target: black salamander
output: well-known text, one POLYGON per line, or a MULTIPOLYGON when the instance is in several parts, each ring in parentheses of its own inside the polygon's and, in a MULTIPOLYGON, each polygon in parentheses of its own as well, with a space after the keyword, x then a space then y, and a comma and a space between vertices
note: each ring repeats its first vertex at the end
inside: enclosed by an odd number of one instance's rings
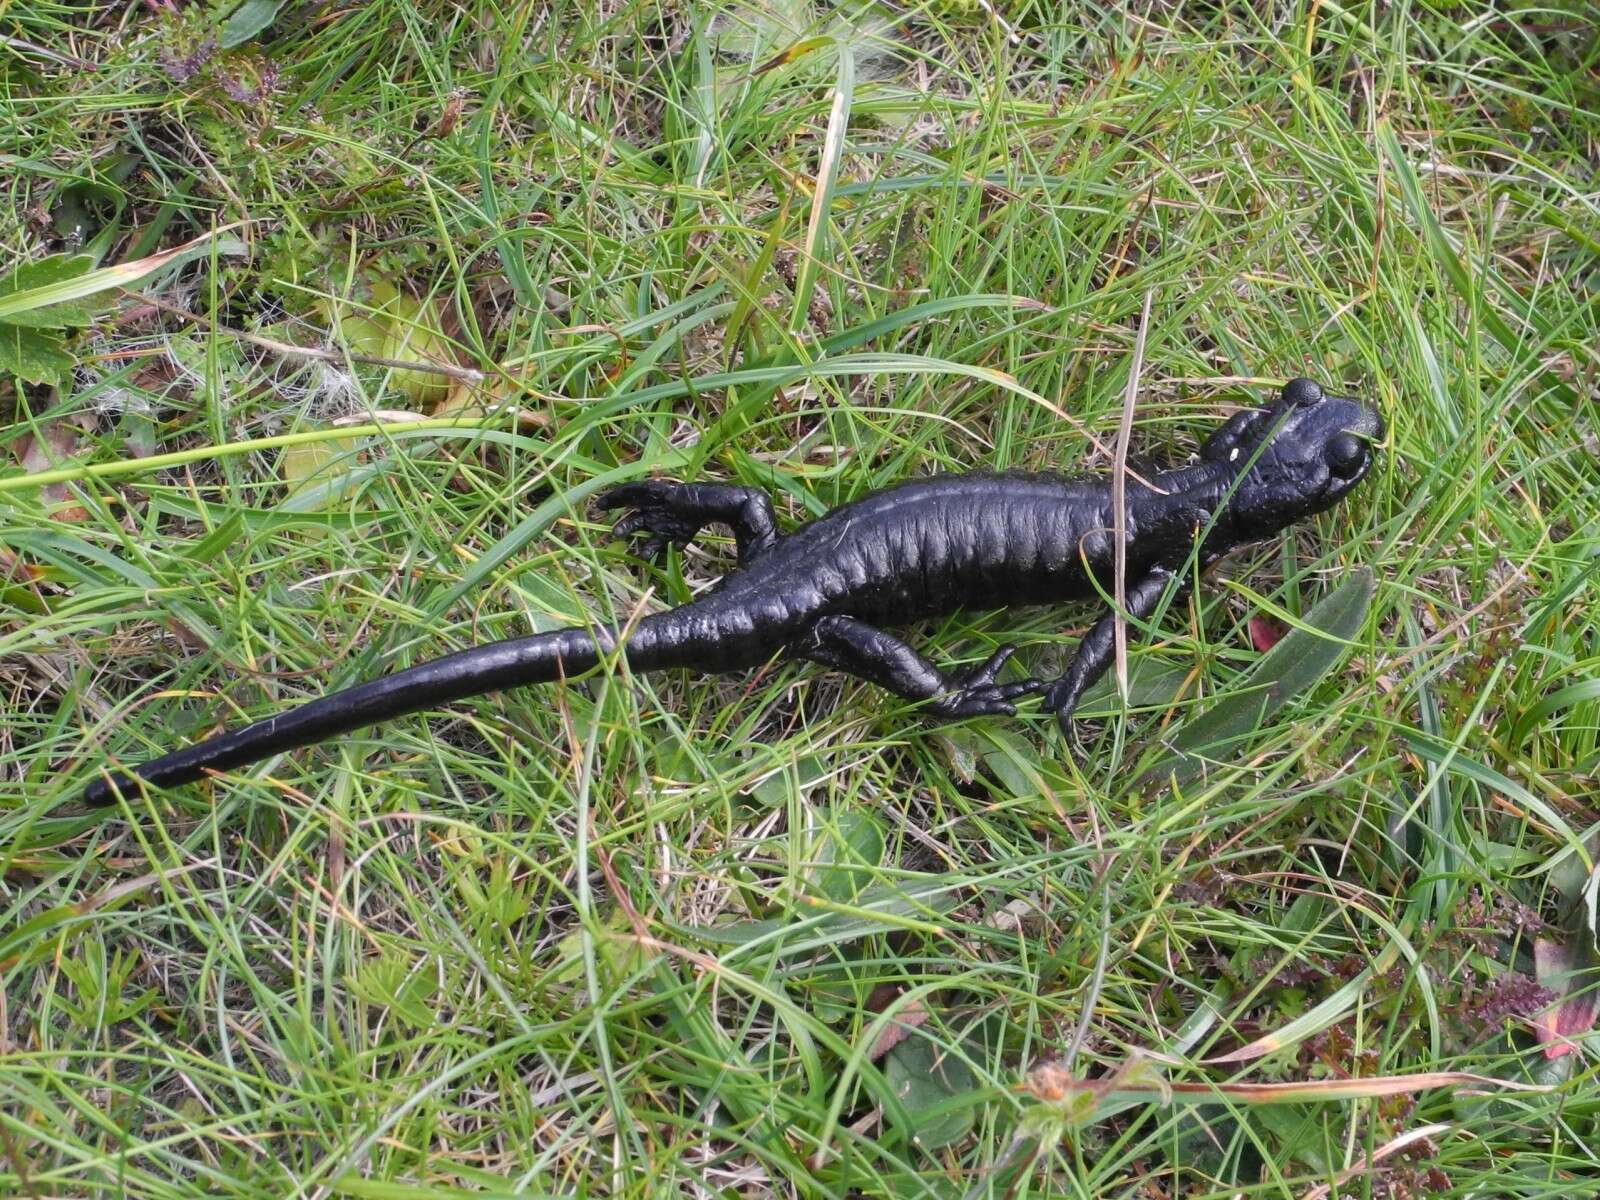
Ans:
MULTIPOLYGON (((965 609, 1088 599, 1113 588, 1112 486, 1104 480, 1021 474, 968 474, 912 480, 840 507, 787 535, 779 532, 768 495, 751 487, 652 480, 616 486, 596 499, 600 508, 630 510, 614 527, 619 537, 643 536, 646 555, 689 543, 708 524, 731 528, 739 564, 710 591, 683 606, 644 617, 627 630, 622 650, 631 672, 680 669, 722 673, 754 668, 781 654, 849 673, 925 706, 938 719, 1013 713, 1018 698, 1037 693, 1069 733, 1074 705, 1112 661, 1114 624, 1110 613, 1096 621, 1060 679, 1001 682, 998 675, 1015 648, 1006 645, 974 669, 944 671, 883 627, 965 609)), ((1326 395, 1314 381, 1295 378, 1267 409, 1240 411, 1210 437, 1192 463, 1126 486, 1125 598, 1129 615, 1146 619, 1169 587, 1182 591, 1195 558, 1203 568, 1237 546, 1263 539, 1339 501, 1367 472, 1383 425, 1377 413, 1351 399, 1326 395)), ((616 649, 616 630, 578 627, 472 647, 344 690, 132 768, 143 781, 162 787, 185 783, 406 714, 492 691, 579 676, 616 649)), ((107 772, 87 786, 86 801, 105 805, 133 786, 127 773, 107 772)))

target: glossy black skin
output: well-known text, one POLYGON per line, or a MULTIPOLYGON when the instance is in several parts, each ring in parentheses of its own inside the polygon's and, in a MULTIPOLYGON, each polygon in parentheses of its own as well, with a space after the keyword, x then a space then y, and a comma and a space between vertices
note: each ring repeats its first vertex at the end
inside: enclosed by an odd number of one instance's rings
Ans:
MULTIPOLYGON (((845 671, 918 702, 939 718, 1013 713, 1016 698, 1039 692, 1067 731, 1076 702, 1112 661, 1113 620, 1108 612, 1092 627, 1059 680, 997 681, 1012 645, 967 672, 942 671, 883 627, 956 610, 1087 599, 1113 590, 1112 487, 1104 480, 1018 474, 974 474, 913 480, 841 507, 786 536, 779 533, 768 496, 753 487, 654 480, 621 485, 597 499, 601 508, 632 510, 615 525, 620 536, 644 535, 647 555, 691 541, 708 523, 728 526, 735 534, 739 565, 706 594, 681 607, 645 617, 629 630, 622 650, 632 672, 676 668, 718 673, 754 668, 783 653, 845 671)), ((1126 604, 1131 617, 1148 618, 1169 588, 1180 592, 1195 573, 1235 547, 1267 537, 1338 502, 1366 473, 1383 426, 1376 413, 1352 400, 1327 395, 1311 380, 1296 379, 1268 409, 1239 412, 1209 439, 1189 465, 1126 484, 1126 604)), ((187 782, 402 715, 491 691, 581 675, 617 647, 615 630, 574 628, 478 646, 347 689, 133 768, 138 777, 162 787, 187 782)), ((128 775, 108 772, 90 784, 84 798, 92 804, 111 803, 117 786, 132 792, 128 775)))

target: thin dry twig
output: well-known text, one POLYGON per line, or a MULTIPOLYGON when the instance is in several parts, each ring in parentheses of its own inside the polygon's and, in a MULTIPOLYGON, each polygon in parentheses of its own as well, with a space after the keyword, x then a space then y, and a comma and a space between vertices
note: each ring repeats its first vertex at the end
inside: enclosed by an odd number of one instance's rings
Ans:
POLYGON ((1087 813, 1091 828, 1091 837, 1097 852, 1094 862, 1094 889, 1100 893, 1100 943, 1075 1031, 1062 1060, 1069 1071, 1087 1039, 1104 984, 1110 953, 1111 926, 1111 892, 1108 878, 1115 857, 1105 853, 1104 841, 1096 804, 1087 805, 1087 813))
MULTIPOLYGON (((1447 1123, 1435 1123, 1402 1133, 1364 1157, 1360 1163, 1338 1173, 1333 1182, 1333 1186, 1341 1186, 1358 1175, 1370 1170, 1383 1159, 1411 1145, 1450 1131, 1455 1127, 1447 1123)), ((1302 1200, 1324 1200, 1331 1194, 1331 1186, 1326 1183, 1314 1187, 1303 1195, 1302 1200)))
POLYGON ((76 56, 9 35, 0 35, 0 45, 19 53, 35 55, 81 71, 92 72, 99 69, 97 64, 76 56))
POLYGON ((1113 595, 1115 601, 1113 619, 1115 672, 1119 695, 1125 706, 1128 702, 1126 607, 1126 492, 1127 458, 1152 306, 1153 292, 1148 289, 1145 294, 1124 396, 1122 412, 1114 452, 1112 479, 1112 502, 1114 557, 1113 595))

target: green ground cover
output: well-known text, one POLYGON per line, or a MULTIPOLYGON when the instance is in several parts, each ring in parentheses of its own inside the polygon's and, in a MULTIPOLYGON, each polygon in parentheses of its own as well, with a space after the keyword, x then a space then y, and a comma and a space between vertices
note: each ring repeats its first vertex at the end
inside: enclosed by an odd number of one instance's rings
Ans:
MULTIPOLYGON (((1592 1027, 1600 813, 1600 44, 1592 4, 1050 5, 874 7, 606 4, 0 4, 0 961, 0 1194, 36 1197, 592 1195, 1245 1197, 1600 1195, 1600 1041, 1592 1027), (763 485, 790 522, 909 474, 984 467, 1108 469, 1145 297, 1151 302, 1132 441, 1136 458, 1181 457, 1233 410, 1299 373, 1371 399, 1390 424, 1380 464, 1352 500, 1274 543, 1237 554, 1130 647, 1131 706, 1101 689, 1076 762, 1046 713, 932 728, 910 706, 821 670, 777 663, 746 678, 597 678, 482 698, 98 816, 75 799, 109 755, 133 761, 382 670, 484 640, 681 602, 729 565, 726 542, 644 565, 585 506, 605 482, 658 472, 763 485), (1201 715, 1229 734, 1210 768, 1163 782, 1153 773, 1201 715), (1287 661, 1300 689, 1261 714, 1259 683, 1287 661), (1291 634, 1264 663, 1261 621, 1291 634)), ((1028 672, 1057 671, 1094 614, 1088 607, 955 617, 916 634, 940 661, 975 662, 1015 638, 1028 672)))

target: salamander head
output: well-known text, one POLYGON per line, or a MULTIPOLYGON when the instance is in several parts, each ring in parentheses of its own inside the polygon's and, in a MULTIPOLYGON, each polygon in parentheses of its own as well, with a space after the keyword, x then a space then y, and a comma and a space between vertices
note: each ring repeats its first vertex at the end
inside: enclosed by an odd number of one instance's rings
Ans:
POLYGON ((1241 536, 1262 537, 1334 505, 1366 475, 1374 457, 1371 443, 1383 437, 1383 422, 1376 412, 1353 399, 1329 395, 1313 380, 1301 378, 1288 381, 1279 399, 1266 409, 1238 413, 1202 447, 1201 458, 1243 471, 1226 509, 1232 526, 1241 536))

